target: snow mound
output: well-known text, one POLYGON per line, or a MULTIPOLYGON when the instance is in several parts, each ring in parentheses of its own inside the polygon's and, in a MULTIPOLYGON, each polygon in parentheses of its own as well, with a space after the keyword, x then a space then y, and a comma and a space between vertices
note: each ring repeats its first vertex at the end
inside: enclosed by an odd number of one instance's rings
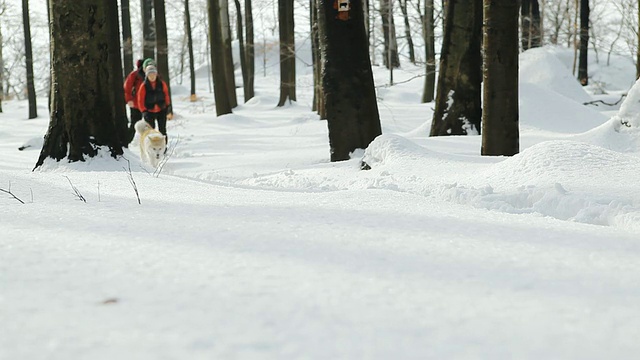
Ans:
POLYGON ((520 124, 548 131, 562 133, 579 133, 587 131, 603 124, 607 119, 603 114, 591 108, 575 102, 560 94, 548 90, 538 85, 530 83, 521 83, 519 88, 520 92, 520 124))
POLYGON ((551 51, 545 48, 534 48, 521 53, 519 59, 519 79, 520 83, 527 83, 534 84, 569 98, 581 104, 592 100, 573 75, 551 51))
POLYGON ((636 153, 640 152, 640 81, 636 81, 632 88, 630 89, 617 114, 604 124, 592 130, 578 136, 578 139, 605 147, 614 150, 622 152, 631 152, 636 153))

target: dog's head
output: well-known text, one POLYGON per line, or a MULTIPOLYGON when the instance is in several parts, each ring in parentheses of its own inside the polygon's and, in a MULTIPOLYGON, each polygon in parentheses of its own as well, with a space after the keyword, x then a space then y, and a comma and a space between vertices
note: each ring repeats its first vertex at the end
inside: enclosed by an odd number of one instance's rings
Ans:
POLYGON ((154 134, 156 133, 148 135, 146 145, 147 151, 151 157, 153 157, 157 159, 161 159, 165 152, 166 146, 166 136, 159 134, 161 133, 154 134))

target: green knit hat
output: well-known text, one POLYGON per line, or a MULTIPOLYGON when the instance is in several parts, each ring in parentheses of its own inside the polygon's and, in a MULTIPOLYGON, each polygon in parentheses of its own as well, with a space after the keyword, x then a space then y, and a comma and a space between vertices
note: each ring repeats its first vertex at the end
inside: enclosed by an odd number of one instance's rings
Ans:
POLYGON ((143 69, 147 69, 145 68, 150 65, 157 66, 157 65, 154 59, 150 58, 148 58, 144 60, 142 67, 143 69))

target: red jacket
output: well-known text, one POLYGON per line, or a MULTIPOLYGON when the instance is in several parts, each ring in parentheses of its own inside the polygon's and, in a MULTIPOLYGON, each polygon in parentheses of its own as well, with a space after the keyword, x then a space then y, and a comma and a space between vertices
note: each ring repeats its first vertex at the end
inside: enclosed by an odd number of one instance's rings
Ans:
POLYGON ((139 107, 138 109, 142 112, 149 112, 156 113, 162 110, 167 108, 170 104, 170 100, 168 88, 165 82, 158 78, 155 82, 149 81, 150 86, 154 89, 156 89, 157 84, 160 83, 162 84, 162 90, 164 97, 164 103, 162 107, 155 103, 151 108, 146 107, 146 102, 150 99, 146 99, 147 95, 147 91, 146 87, 145 82, 141 84, 137 92, 137 104, 139 107))
POLYGON ((133 101, 134 105, 133 108, 140 109, 137 100, 137 91, 140 87, 140 86, 144 81, 145 77, 144 73, 140 68, 129 73, 125 80, 124 84, 125 102, 133 101))

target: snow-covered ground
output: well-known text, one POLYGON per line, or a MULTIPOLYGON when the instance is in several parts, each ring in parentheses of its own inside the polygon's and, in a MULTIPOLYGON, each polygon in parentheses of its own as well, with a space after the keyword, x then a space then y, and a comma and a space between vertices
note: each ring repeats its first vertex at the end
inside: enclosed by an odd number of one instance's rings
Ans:
POLYGON ((607 95, 589 95, 576 82, 555 48, 529 51, 521 56, 521 153, 513 157, 480 157, 480 136, 428 138, 433 104, 419 104, 423 78, 412 78, 422 70, 408 66, 394 74, 397 85, 386 88, 387 72, 375 68, 384 134, 347 162, 330 163, 326 123, 310 111, 311 93, 309 69, 299 66, 299 103, 277 109, 278 75, 257 78, 257 97, 238 107, 233 115, 215 117, 212 94, 207 93, 206 71, 199 84, 201 100, 191 104, 177 85, 173 94, 177 119, 169 123, 170 157, 158 177, 140 163, 136 145, 126 152, 141 205, 128 176, 128 162, 102 158, 72 164, 50 162, 32 173, 47 126, 46 99, 40 98, 39 119, 27 120, 26 102, 4 101, 0 121, 0 189, 9 190, 24 203, 0 192, 0 359, 615 359, 633 359, 640 351, 640 129, 636 108, 640 95, 632 90, 622 108, 581 104, 596 99, 610 100, 629 89, 611 88, 607 95), (362 158, 373 167, 368 171, 358 170, 362 158))

